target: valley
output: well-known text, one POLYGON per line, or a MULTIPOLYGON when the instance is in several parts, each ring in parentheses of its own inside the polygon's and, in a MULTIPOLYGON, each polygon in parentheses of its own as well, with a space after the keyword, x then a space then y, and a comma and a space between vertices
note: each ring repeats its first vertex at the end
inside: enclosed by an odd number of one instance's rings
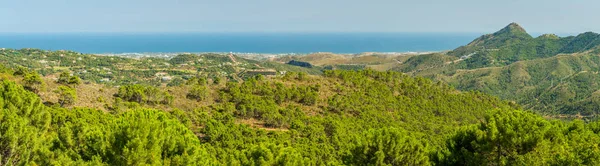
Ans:
POLYGON ((586 119, 593 119, 600 112, 595 106, 600 106, 596 97, 599 88, 595 80, 599 78, 600 50, 600 35, 592 32, 583 33, 576 36, 561 37, 551 34, 545 34, 535 38, 530 36, 521 26, 516 23, 512 23, 497 32, 481 36, 470 43, 450 51, 425 54, 398 56, 368 55, 351 57, 333 54, 315 54, 290 58, 281 58, 275 61, 283 61, 291 59, 308 62, 317 66, 333 68, 342 69, 360 69, 369 68, 381 71, 397 71, 446 83, 460 90, 467 91, 480 91, 507 100, 515 101, 527 109, 533 110, 546 116, 560 115, 560 117, 569 117, 577 115, 586 119), (351 64, 352 68, 344 67, 351 64))

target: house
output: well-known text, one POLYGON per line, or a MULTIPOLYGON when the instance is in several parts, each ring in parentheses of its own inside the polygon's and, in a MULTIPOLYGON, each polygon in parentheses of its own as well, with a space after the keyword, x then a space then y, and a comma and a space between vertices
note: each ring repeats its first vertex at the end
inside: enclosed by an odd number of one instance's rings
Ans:
POLYGON ((168 76, 168 73, 164 72, 158 72, 154 75, 157 77, 166 76, 168 76))
POLYGON ((172 79, 172 77, 170 76, 163 76, 165 77, 161 77, 161 81, 165 82, 173 80, 172 79))

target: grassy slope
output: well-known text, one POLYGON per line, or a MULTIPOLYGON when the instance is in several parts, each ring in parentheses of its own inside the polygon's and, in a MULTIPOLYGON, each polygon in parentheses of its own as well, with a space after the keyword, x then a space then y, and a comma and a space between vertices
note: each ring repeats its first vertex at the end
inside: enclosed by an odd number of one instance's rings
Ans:
POLYGON ((310 63, 313 65, 321 67, 326 67, 339 69, 356 68, 370 68, 379 71, 386 71, 395 67, 399 65, 411 57, 417 56, 410 54, 403 54, 391 55, 372 53, 366 53, 351 55, 345 55, 329 53, 317 53, 301 56, 294 56, 280 57, 271 61, 285 63, 291 60, 296 60, 310 63))
POLYGON ((596 90, 600 89, 600 85, 596 82, 600 81, 600 76, 598 73, 600 69, 600 57, 596 54, 587 53, 562 55, 546 58, 522 61, 517 62, 503 67, 488 67, 472 69, 458 69, 452 64, 440 65, 428 70, 416 71, 412 74, 422 76, 446 82, 458 89, 465 90, 475 90, 494 95, 504 99, 516 101, 521 104, 526 108, 544 112, 545 113, 576 114, 580 113, 586 115, 595 114, 600 113, 596 109, 590 108, 579 108, 565 107, 581 101, 597 102, 596 98, 597 94, 596 90))
POLYGON ((446 54, 435 54, 418 56, 409 58, 406 62, 393 68, 395 70, 446 82, 460 90, 475 90, 497 96, 501 98, 516 101, 527 108, 532 109, 548 114, 577 114, 590 115, 600 113, 595 107, 599 102, 596 91, 600 88, 596 82, 600 77, 598 70, 600 62, 598 47, 600 43, 600 35, 589 32, 574 36, 561 38, 554 35, 543 35, 532 39, 519 25, 512 24, 493 34, 484 35, 465 46, 460 47, 446 54), (464 59, 456 58, 473 53, 471 57, 464 59))
MULTIPOLYGON (((229 100, 223 99, 223 95, 236 95, 231 93, 231 86, 223 82, 219 84, 214 84, 209 79, 207 99, 199 101, 185 98, 194 85, 184 85, 172 87, 161 87, 161 91, 167 91, 175 98, 171 105, 156 105, 146 104, 124 105, 116 100, 117 87, 93 83, 88 83, 74 86, 78 95, 77 101, 65 108, 93 108, 109 112, 120 112, 141 107, 158 109, 170 112, 176 110, 192 113, 198 110, 225 108, 231 105, 235 105, 236 123, 243 124, 272 131, 288 131, 292 124, 296 123, 293 118, 279 122, 274 127, 272 117, 267 116, 251 117, 242 116, 237 112, 249 107, 266 107, 259 109, 263 111, 272 109, 294 111, 301 111, 302 117, 312 121, 327 117, 345 119, 348 123, 352 121, 357 124, 344 126, 345 130, 353 131, 358 129, 363 130, 382 125, 402 127, 410 131, 427 133, 429 138, 437 145, 441 145, 442 135, 450 134, 459 126, 475 123, 485 115, 487 111, 496 108, 508 108, 516 106, 489 96, 478 93, 462 93, 447 86, 421 78, 412 78, 404 74, 392 72, 378 72, 369 70, 365 71, 336 71, 327 73, 326 76, 307 76, 301 80, 295 73, 281 76, 264 78, 249 86, 245 83, 232 83, 254 93, 241 93, 247 97, 234 96, 229 100), (275 89, 264 90, 264 88, 275 88, 278 83, 288 88, 318 87, 317 98, 314 104, 308 105, 292 100, 273 105, 273 97, 261 93, 270 94, 275 93, 275 89), (247 96, 258 97, 253 99, 247 96), (237 100, 243 100, 236 104, 237 100)), ((59 97, 56 91, 59 85, 55 80, 56 75, 49 75, 43 78, 45 87, 39 94, 42 101, 49 105, 55 105, 59 97)), ((22 82, 23 77, 17 76, 5 75, 1 78, 17 82, 22 82)), ((201 126, 190 126, 197 129, 201 126)))

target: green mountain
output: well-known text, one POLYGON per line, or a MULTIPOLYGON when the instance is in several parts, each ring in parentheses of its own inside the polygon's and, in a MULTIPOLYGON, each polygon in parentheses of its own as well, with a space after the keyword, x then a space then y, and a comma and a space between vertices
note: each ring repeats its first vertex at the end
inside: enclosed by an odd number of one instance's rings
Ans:
POLYGON ((563 40, 565 40, 569 41, 566 45, 561 48, 560 52, 563 53, 572 53, 581 52, 595 48, 599 45, 600 45, 600 34, 599 34, 592 32, 587 32, 585 33, 579 34, 578 36, 574 37, 568 37, 563 40))
POLYGON ((583 54, 577 55, 563 55, 547 58, 516 62, 507 66, 501 67, 495 67, 481 68, 469 70, 458 70, 451 75, 437 75, 435 79, 443 80, 456 87, 463 90, 476 90, 495 95, 505 99, 513 100, 523 105, 527 108, 542 111, 547 114, 574 114, 595 115, 600 113, 597 108, 586 107, 585 109, 573 109, 571 105, 577 105, 583 101, 598 101, 590 99, 597 98, 597 91, 600 87, 598 84, 600 77, 598 74, 600 67, 600 59, 599 55, 583 54))
POLYGON ((534 38, 529 35, 522 27, 515 23, 512 23, 496 33, 484 35, 476 39, 467 45, 458 48, 447 53, 449 55, 461 58, 465 61, 463 68, 471 69, 484 67, 501 66, 507 65, 518 61, 549 57, 561 54, 568 54, 586 51, 594 48, 600 45, 600 38, 599 34, 588 32, 576 36, 564 37, 562 38, 552 34, 547 34, 534 38))
POLYGON ((528 41, 533 39, 521 26, 516 23, 511 23, 502 29, 492 34, 487 34, 480 37, 474 40, 470 43, 468 45, 462 46, 448 53, 450 55, 456 56, 458 57, 470 54, 474 52, 481 51, 488 49, 499 49, 505 46, 509 45, 513 45, 528 41))
POLYGON ((512 23, 496 33, 485 35, 464 46, 458 48, 445 54, 436 54, 416 56, 410 58, 402 64, 395 67, 394 70, 445 82, 461 90, 474 90, 497 96, 503 99, 515 101, 527 108, 549 115, 562 114, 577 115, 592 117, 600 113, 599 109, 595 106, 599 104, 597 98, 599 87, 596 82, 600 80, 599 70, 600 66, 599 49, 600 35, 592 32, 587 32, 576 36, 560 37, 548 33, 535 38, 530 37, 518 24, 512 23))

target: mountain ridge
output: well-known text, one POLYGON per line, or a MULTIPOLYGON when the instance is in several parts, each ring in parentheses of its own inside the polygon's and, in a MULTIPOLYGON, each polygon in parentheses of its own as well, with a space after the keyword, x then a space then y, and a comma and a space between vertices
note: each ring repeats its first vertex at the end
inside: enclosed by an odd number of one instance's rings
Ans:
POLYGON ((498 49, 503 46, 508 45, 512 43, 518 43, 532 39, 534 38, 527 33, 523 27, 516 23, 510 23, 510 24, 499 30, 493 33, 483 35, 475 39, 471 42, 464 46, 461 46, 449 52, 448 54, 459 57, 483 50, 484 51, 488 49, 498 49))
POLYGON ((495 35, 500 35, 506 33, 512 34, 517 33, 527 33, 527 31, 521 26, 517 23, 515 22, 513 22, 511 23, 500 30, 492 34, 495 35))
POLYGON ((560 37, 554 34, 545 34, 534 38, 526 34, 526 30, 514 22, 496 32, 484 35, 467 44, 445 54, 412 57, 394 68, 394 70, 445 82, 461 90, 476 90, 505 99, 515 101, 528 109, 532 109, 544 114, 560 114, 594 116, 600 113, 595 106, 600 105, 597 89, 600 88, 596 83, 600 78, 600 34, 592 32, 585 32, 574 36, 560 37))
POLYGON ((568 53, 584 52, 600 45, 600 35, 593 32, 588 32, 582 33, 576 36, 560 37, 553 34, 545 34, 535 38, 528 34, 526 30, 517 23, 511 23, 500 30, 491 34, 487 34, 475 39, 467 45, 461 46, 447 53, 449 55, 466 59, 471 58, 465 61, 467 68, 473 68, 499 66, 504 66, 522 60, 526 60, 549 57, 564 53, 568 53))

